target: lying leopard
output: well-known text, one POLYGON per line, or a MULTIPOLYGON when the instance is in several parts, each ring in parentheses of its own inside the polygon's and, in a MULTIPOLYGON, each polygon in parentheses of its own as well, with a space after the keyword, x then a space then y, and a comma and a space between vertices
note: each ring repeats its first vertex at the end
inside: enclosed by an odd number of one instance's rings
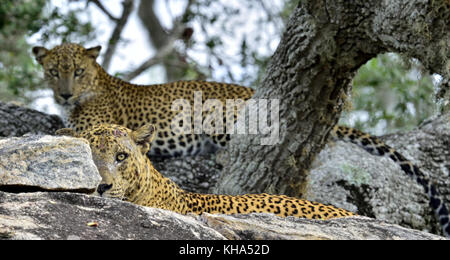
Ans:
POLYGON ((187 192, 178 187, 175 183, 161 175, 153 166, 147 154, 156 131, 153 125, 147 124, 134 131, 122 126, 106 124, 101 124, 90 129, 82 131, 78 134, 72 129, 64 129, 58 130, 58 134, 85 138, 89 141, 94 161, 102 177, 102 182, 97 189, 97 193, 102 196, 122 199, 140 205, 159 208, 173 211, 183 214, 191 213, 200 214, 204 212, 230 214, 243 213, 272 213, 282 217, 291 216, 313 219, 326 219, 350 216, 354 213, 336 207, 280 195, 258 194, 249 194, 237 196, 205 194, 187 192))
MULTIPOLYGON (((76 44, 66 43, 49 50, 43 47, 34 47, 32 51, 38 61, 44 68, 45 76, 53 90, 55 99, 66 111, 66 122, 68 127, 72 128, 77 132, 81 132, 101 123, 117 124, 135 130, 149 123, 156 125, 155 140, 148 154, 152 156, 184 156, 207 152, 225 146, 230 139, 230 135, 180 134, 172 131, 171 126, 172 119, 180 113, 171 109, 174 101, 178 99, 183 99, 190 103, 191 107, 195 107, 194 92, 201 91, 204 100, 211 99, 216 99, 224 104, 227 99, 234 99, 249 100, 254 93, 253 89, 231 84, 197 81, 183 81, 165 84, 144 86, 131 84, 109 74, 95 61, 101 50, 100 46, 88 49, 76 44)), ((405 173, 422 185, 430 199, 430 204, 438 218, 446 234, 450 234, 450 220, 448 211, 442 199, 429 179, 421 172, 419 168, 393 149, 376 138, 353 129, 340 126, 335 126, 331 133, 334 138, 355 143, 374 155, 386 156, 399 165, 405 173)), ((237 117, 237 112, 233 111, 233 117, 237 117)), ((190 113, 182 116, 193 117, 190 113)), ((224 116, 228 112, 223 110, 224 116)), ((206 115, 200 120, 205 120, 206 115)))

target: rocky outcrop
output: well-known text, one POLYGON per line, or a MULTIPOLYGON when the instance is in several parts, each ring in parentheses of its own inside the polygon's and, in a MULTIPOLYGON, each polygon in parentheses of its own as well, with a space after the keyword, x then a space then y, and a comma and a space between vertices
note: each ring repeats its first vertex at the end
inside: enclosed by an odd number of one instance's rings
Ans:
MULTIPOLYGON (((390 159, 371 155, 355 145, 337 141, 335 144, 331 143, 316 157, 310 173, 306 198, 345 208, 363 215, 408 227, 434 233, 441 234, 441 228, 429 204, 429 199, 424 190, 416 181, 410 178, 394 163, 390 159)), ((418 166, 433 182, 446 201, 447 206, 450 207, 450 114, 426 122, 418 128, 403 134, 388 135, 381 138, 388 144, 393 147, 418 166)))
POLYGON ((13 192, 36 191, 40 190, 61 191, 93 192, 101 180, 96 167, 92 160, 90 147, 86 140, 66 137, 42 136, 28 136, 20 138, 15 137, 0 140, 0 190, 13 192))
MULTIPOLYGON (((129 203, 84 195, 56 191, 92 192, 101 180, 92 161, 89 146, 85 140, 65 137, 41 136, 25 136, 20 138, 10 138, 0 139, 0 238, 7 239, 216 239, 435 239, 440 238, 428 234, 398 227, 387 222, 439 234, 440 230, 428 205, 428 199, 421 187, 411 180, 390 160, 370 155, 355 145, 339 142, 327 146, 316 159, 311 170, 307 195, 308 199, 339 206, 379 220, 358 217, 325 221, 316 221, 292 218, 282 219, 269 215, 229 216, 205 214, 201 217, 181 216, 176 213, 136 206, 129 203)), ((450 158, 449 117, 440 117, 407 134, 386 136, 385 141, 402 152, 435 180, 441 192, 448 197, 450 193, 449 186, 450 158)), ((212 188, 227 157, 223 153, 206 157, 176 158, 154 162, 156 168, 189 191, 208 192, 212 188)))
POLYGON ((0 239, 198 239, 202 240, 209 239, 441 239, 441 237, 401 227, 378 220, 360 217, 320 221, 292 218, 281 218, 268 214, 235 215, 231 216, 204 214, 200 216, 185 216, 169 211, 144 207, 121 201, 76 193, 82 191, 86 192, 93 191, 100 180, 98 173, 92 161, 88 144, 85 140, 76 138, 44 136, 28 136, 20 138, 11 138, 0 140, 0 195, 0 239))
POLYGON ((440 228, 429 206, 429 200, 422 187, 403 173, 401 169, 387 158, 374 157, 352 144, 341 142, 335 144, 330 145, 316 157, 309 178, 306 196, 309 200, 318 201, 327 204, 332 204, 338 207, 344 208, 362 215, 429 232, 440 232, 440 228), (358 153, 357 156, 351 153, 358 153))
POLYGON ((49 193, 42 193, 10 194, 0 192, 0 233, 0 238, 15 239, 139 239, 223 239, 224 237, 217 232, 207 227, 193 218, 162 210, 142 207, 125 202, 80 194, 55 192, 49 193))
POLYGON ((444 238, 438 236, 385 223, 381 221, 363 217, 355 217, 323 221, 300 219, 291 217, 285 219, 268 214, 232 215, 234 216, 204 214, 200 216, 186 216, 165 210, 143 207, 126 202, 81 194, 56 192, 49 193, 41 192, 34 193, 14 194, 0 192, 0 239, 136 239, 193 239, 197 240, 220 239, 253 239, 319 239, 323 240, 372 239, 388 240, 392 239, 425 240, 435 240, 444 238))
POLYGON ((428 240, 445 239, 442 237, 415 230, 404 228, 400 226, 365 217, 351 217, 327 220, 328 221, 303 219, 293 217, 283 218, 277 217, 270 214, 261 214, 239 215, 230 216, 226 215, 216 215, 204 214, 201 218, 208 226, 218 231, 228 239, 272 240, 276 240, 280 239, 287 240, 390 240, 428 240))
POLYGON ((6 137, 21 136, 28 133, 31 134, 53 134, 57 130, 64 127, 63 121, 57 115, 50 115, 31 109, 13 104, 9 103, 0 102, 0 136, 6 137))

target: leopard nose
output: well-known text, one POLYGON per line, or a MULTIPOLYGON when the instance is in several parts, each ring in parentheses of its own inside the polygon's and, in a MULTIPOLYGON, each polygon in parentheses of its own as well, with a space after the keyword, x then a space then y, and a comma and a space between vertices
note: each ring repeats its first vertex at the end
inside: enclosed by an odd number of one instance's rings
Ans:
POLYGON ((71 98, 73 96, 70 94, 63 94, 59 95, 64 99, 67 100, 71 98))
POLYGON ((101 195, 108 190, 112 188, 112 184, 100 184, 99 186, 98 184, 97 191, 100 195, 101 195))

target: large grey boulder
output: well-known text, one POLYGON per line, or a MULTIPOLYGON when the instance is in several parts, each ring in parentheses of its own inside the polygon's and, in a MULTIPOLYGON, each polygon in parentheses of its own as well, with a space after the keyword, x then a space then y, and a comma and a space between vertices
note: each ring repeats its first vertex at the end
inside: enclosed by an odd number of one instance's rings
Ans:
POLYGON ((419 230, 440 232, 440 229, 429 206, 429 200, 422 187, 403 173, 400 167, 387 158, 370 155, 360 148, 352 144, 339 142, 323 150, 316 158, 309 176, 309 180, 306 195, 307 199, 337 206, 365 216, 398 224, 402 224, 419 230), (356 152, 359 156, 353 156, 356 152))
POLYGON ((88 142, 83 139, 65 137, 43 136, 27 136, 25 137, 17 137, 0 139, 0 190, 13 191, 18 192, 40 190, 90 192, 93 192, 101 180, 101 178, 91 156, 91 151, 88 142))
MULTIPOLYGON (((429 199, 422 186, 405 174, 398 165, 388 158, 371 155, 356 145, 342 142, 337 142, 329 144, 316 158, 311 168, 306 196, 307 199, 335 205, 358 213, 363 215, 408 227, 438 234, 442 234, 441 228, 429 204, 429 199)), ((446 202, 447 207, 450 207, 450 113, 426 122, 418 128, 406 133, 388 135, 382 137, 383 141, 394 148, 419 167, 425 175, 431 179, 440 192, 446 202)))

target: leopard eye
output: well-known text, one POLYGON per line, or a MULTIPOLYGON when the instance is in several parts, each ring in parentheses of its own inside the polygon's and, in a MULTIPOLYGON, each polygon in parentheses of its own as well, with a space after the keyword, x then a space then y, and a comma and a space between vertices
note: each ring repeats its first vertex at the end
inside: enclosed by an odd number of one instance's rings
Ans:
POLYGON ((127 157, 128 159, 128 154, 126 153, 120 152, 122 153, 118 153, 116 156, 116 160, 117 162, 121 162, 125 160, 127 157))
POLYGON ((57 70, 55 69, 50 69, 49 71, 51 75, 55 77, 59 77, 59 74, 57 70))
POLYGON ((75 71, 74 76, 77 77, 81 76, 84 72, 85 70, 80 68, 76 70, 75 71))

